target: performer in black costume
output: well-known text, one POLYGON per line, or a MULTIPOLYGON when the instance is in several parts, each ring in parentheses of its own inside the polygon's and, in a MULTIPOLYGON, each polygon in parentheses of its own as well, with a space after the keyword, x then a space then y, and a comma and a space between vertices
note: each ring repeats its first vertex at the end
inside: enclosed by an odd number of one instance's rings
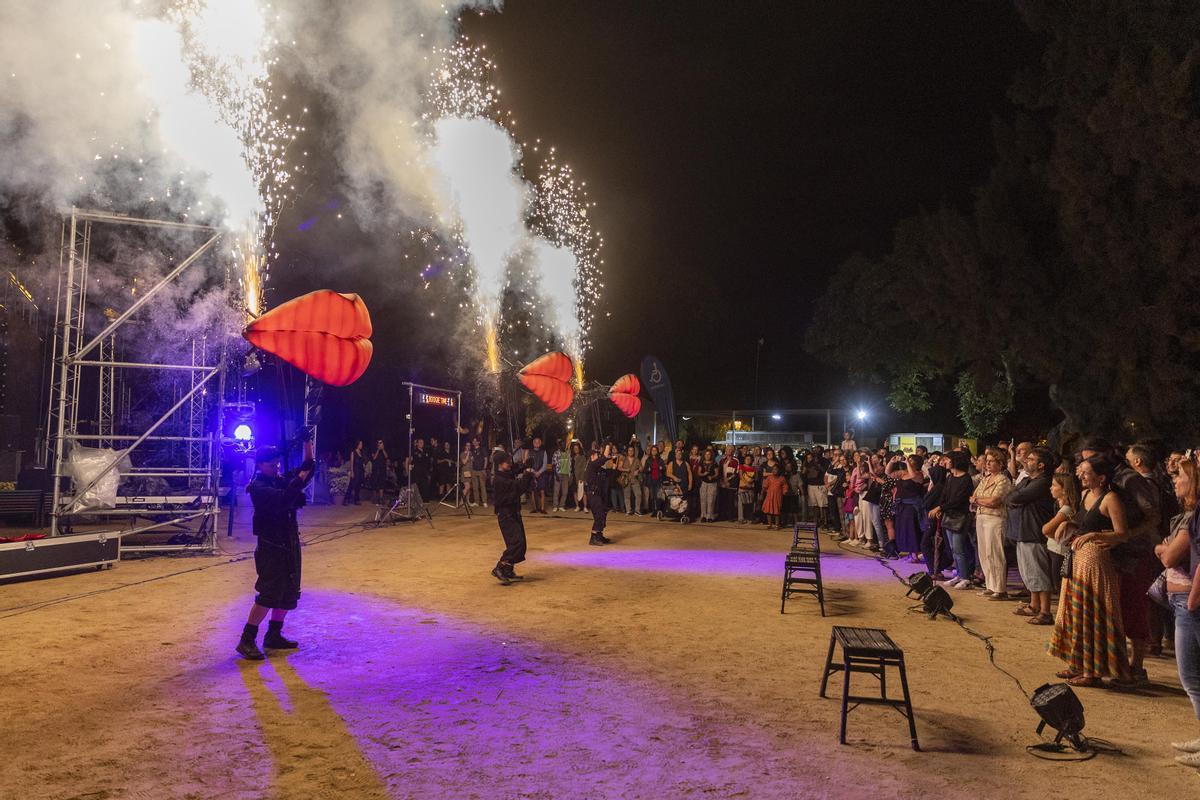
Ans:
POLYGON ((286 476, 279 476, 279 453, 273 449, 261 450, 256 459, 257 473, 247 489, 253 504, 253 532, 257 539, 255 562, 257 577, 255 588, 257 594, 236 650, 243 657, 252 660, 262 660, 265 656, 256 643, 259 624, 270 614, 271 619, 262 643, 265 649, 295 649, 299 643, 282 637, 282 627, 287 612, 295 608, 300 595, 301 559, 297 512, 305 503, 304 489, 315 472, 311 432, 310 428, 305 431, 304 460, 297 471, 286 476))
POLYGON ((512 581, 522 579, 514 570, 514 564, 525 561, 526 547, 526 536, 521 515, 521 498, 530 488, 535 478, 532 470, 524 469, 520 474, 514 475, 511 457, 506 453, 501 452, 494 455, 495 471, 493 489, 493 503, 498 522, 506 547, 491 574, 504 585, 510 585, 512 581))
POLYGON ((612 543, 612 540, 603 535, 609 506, 609 475, 614 466, 613 459, 593 449, 585 473, 584 487, 587 497, 588 506, 593 516, 593 524, 589 545, 600 546, 612 543))

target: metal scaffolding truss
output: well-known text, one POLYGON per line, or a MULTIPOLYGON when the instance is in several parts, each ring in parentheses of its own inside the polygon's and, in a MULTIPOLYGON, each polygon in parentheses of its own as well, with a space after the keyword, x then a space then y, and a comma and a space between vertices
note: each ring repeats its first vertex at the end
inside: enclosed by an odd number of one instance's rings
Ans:
POLYGON ((72 209, 64 214, 53 354, 54 371, 47 413, 50 465, 53 482, 50 536, 69 534, 76 528, 115 525, 111 533, 122 537, 122 550, 213 550, 215 541, 227 339, 201 332, 192 339, 190 363, 151 363, 120 359, 122 336, 134 337, 134 315, 168 299, 164 290, 215 248, 223 233, 209 226, 129 217, 103 212, 72 209), (88 293, 93 227, 98 225, 150 227, 175 233, 196 233, 199 244, 123 310, 107 309, 104 322, 89 324, 88 293), (68 468, 72 447, 112 448, 117 454, 84 486, 71 479, 68 468), (114 469, 121 475, 115 507, 76 509, 75 502, 114 469), (130 414, 131 381, 175 375, 175 394, 164 398, 138 390, 139 414, 130 414), (80 420, 81 397, 96 397, 96 420, 80 420))

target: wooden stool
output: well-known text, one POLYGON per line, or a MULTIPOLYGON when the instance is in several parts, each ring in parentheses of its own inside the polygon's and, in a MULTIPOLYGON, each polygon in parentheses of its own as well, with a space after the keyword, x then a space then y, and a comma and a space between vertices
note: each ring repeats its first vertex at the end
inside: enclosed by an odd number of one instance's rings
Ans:
POLYGON ((844 671, 839 742, 846 744, 847 713, 860 704, 886 705, 894 708, 907 718, 913 751, 920 751, 907 681, 903 652, 882 629, 833 626, 820 689, 820 696, 825 698, 828 679, 833 672, 840 670, 844 671), (864 672, 874 676, 880 681, 880 697, 850 695, 850 672, 864 672), (889 666, 898 668, 903 695, 902 699, 888 698, 886 692, 886 670, 889 666), (833 663, 834 646, 840 644, 843 655, 843 664, 833 663))
POLYGON ((791 549, 785 558, 785 567, 781 603, 781 614, 783 614, 787 599, 794 594, 811 594, 817 597, 820 606, 821 616, 825 617, 823 587, 820 566, 820 544, 816 523, 795 523, 793 533, 793 541, 791 549))

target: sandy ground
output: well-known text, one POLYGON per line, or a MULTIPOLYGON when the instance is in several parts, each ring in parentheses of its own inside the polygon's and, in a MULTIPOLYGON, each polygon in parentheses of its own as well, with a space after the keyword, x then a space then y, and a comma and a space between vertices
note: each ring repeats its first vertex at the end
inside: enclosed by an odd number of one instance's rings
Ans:
MULTIPOLYGON (((487 575, 501 547, 493 516, 437 516, 435 523, 362 530, 366 507, 306 509, 305 593, 287 628, 303 648, 259 663, 239 661, 232 652, 252 593, 253 563, 229 557, 253 547, 244 519, 218 557, 156 558, 122 563, 110 570, 0 586, 0 733, 5 751, 1 798, 594 798, 1129 797, 1151 788, 1165 798, 1197 796, 1200 775, 1174 764, 1167 741, 1197 736, 1197 726, 1169 659, 1147 663, 1154 688, 1134 693, 1082 689, 1089 734, 1110 740, 1124 751, 1080 764, 1051 764, 1025 754, 1038 719, 1013 683, 989 665, 983 645, 952 623, 911 613, 896 578, 874 560, 834 549, 824 557, 830 616, 821 619, 813 599, 798 597, 779 615, 781 565, 791 534, 721 525, 705 526, 613 518, 610 548, 587 547, 588 524, 581 515, 526 519, 531 546, 524 584, 504 588, 487 575), (817 693, 832 624, 884 627, 905 650, 923 753, 911 751, 903 718, 892 709, 864 706, 851 713, 847 746, 837 744, 839 682, 824 700, 817 693)), ((1043 653, 1048 632, 1011 615, 1012 605, 955 592, 956 608, 970 625, 994 637, 998 660, 1032 691, 1062 666, 1043 653)), ((872 689, 870 676, 855 676, 855 688, 872 689)))

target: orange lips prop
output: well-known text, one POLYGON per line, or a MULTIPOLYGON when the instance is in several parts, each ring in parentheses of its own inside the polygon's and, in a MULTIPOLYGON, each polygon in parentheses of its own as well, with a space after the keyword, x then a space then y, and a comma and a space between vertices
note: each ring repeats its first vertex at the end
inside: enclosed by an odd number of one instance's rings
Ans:
POLYGON ((255 346, 279 357, 315 379, 332 386, 346 386, 358 379, 369 365, 374 350, 371 342, 372 326, 367 306, 357 294, 321 289, 291 300, 264 314, 246 327, 242 335, 255 346))
POLYGON ((520 370, 518 377, 522 384, 556 413, 561 413, 569 408, 574 399, 574 390, 570 384, 573 373, 573 366, 569 357, 560 352, 550 352, 533 361, 520 370))
POLYGON ((611 387, 609 397, 627 418, 633 418, 637 416, 641 407, 641 401, 638 395, 640 391, 640 383, 636 375, 631 373, 620 377, 611 387))

